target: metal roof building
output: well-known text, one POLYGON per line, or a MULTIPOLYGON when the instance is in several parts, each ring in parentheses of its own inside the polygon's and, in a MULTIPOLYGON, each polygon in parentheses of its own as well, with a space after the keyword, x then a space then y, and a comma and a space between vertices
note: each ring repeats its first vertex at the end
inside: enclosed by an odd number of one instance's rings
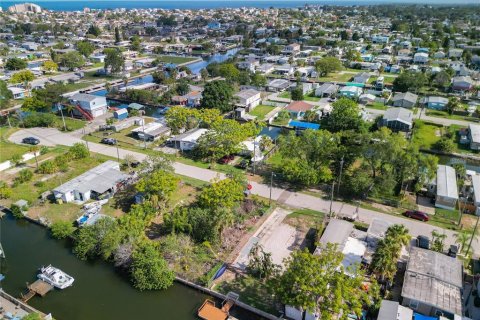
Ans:
POLYGON ((438 207, 452 210, 455 209, 456 203, 458 200, 458 193, 455 168, 444 165, 438 165, 437 171, 436 188, 436 199, 435 206, 438 207))

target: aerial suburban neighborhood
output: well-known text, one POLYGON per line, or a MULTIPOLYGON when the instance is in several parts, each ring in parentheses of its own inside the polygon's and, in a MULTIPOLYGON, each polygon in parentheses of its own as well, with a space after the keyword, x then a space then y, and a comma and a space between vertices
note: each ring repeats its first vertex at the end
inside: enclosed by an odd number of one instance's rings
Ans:
POLYGON ((0 13, 0 319, 18 320, 55 319, 160 319, 427 320, 480 320, 480 3, 473 1, 435 3, 427 0, 406 4, 386 0, 373 4, 292 0, 219 3, 199 0, 189 2, 41 1, 37 4, 4 1, 0 13))

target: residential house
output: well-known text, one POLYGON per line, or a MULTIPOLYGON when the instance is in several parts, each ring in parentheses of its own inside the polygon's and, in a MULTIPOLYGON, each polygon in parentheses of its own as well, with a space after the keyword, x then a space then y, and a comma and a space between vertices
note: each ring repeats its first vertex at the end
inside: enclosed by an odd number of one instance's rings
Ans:
POLYGON ((425 98, 425 104, 427 108, 432 109, 439 110, 443 110, 445 109, 447 104, 448 104, 448 99, 443 97, 432 96, 425 98))
POLYGON ((459 197, 458 192, 456 176, 456 172, 454 168, 450 166, 444 165, 438 165, 437 172, 435 188, 436 190, 435 207, 442 208, 450 210, 455 210, 457 201, 459 197))
POLYGON ((476 174, 472 175, 471 174, 473 193, 473 203, 475 207, 475 213, 476 215, 480 215, 480 175, 476 174))
POLYGON ((158 122, 153 122, 146 124, 132 130, 131 131, 139 140, 146 141, 154 141, 158 139, 163 136, 168 136, 171 132, 170 128, 163 124, 158 122))
POLYGON ((413 58, 413 62, 419 64, 424 64, 428 63, 429 58, 428 53, 420 52, 416 52, 413 58))
POLYGON ((55 198, 57 201, 68 202, 77 202, 82 203, 92 199, 98 199, 115 193, 125 182, 130 177, 120 171, 120 164, 114 161, 108 160, 71 180, 52 190, 55 198))
POLYGON ((9 91, 11 91, 13 95, 13 99, 22 99, 26 97, 26 90, 22 88, 18 87, 8 87, 9 91))
POLYGON ((329 97, 336 94, 338 92, 339 88, 339 86, 335 84, 331 83, 325 83, 320 86, 316 88, 315 92, 315 96, 320 97, 329 97))
POLYGON ((297 119, 302 119, 306 112, 313 109, 313 105, 307 103, 303 101, 293 101, 295 102, 291 102, 287 107, 286 105, 286 110, 291 114, 292 118, 297 119))
POLYGON ((259 91, 252 89, 248 89, 246 90, 241 91, 238 93, 234 95, 240 100, 235 104, 238 106, 245 108, 248 113, 261 103, 261 94, 259 91))
POLYGON ((291 43, 293 44, 286 45, 282 51, 283 54, 295 54, 299 52, 300 52, 300 48, 301 48, 300 44, 296 43, 291 43))
POLYGON ((379 122, 379 127, 385 126, 392 130, 396 132, 401 131, 407 132, 411 130, 413 125, 413 112, 409 110, 404 108, 399 107, 397 108, 388 108, 379 122))
POLYGON ((471 123, 469 125, 468 136, 469 134, 470 148, 472 150, 480 150, 480 126, 479 124, 475 124, 471 123))
POLYGON ((459 77, 454 77, 452 80, 452 89, 455 91, 468 91, 472 89, 474 84, 474 81, 468 76, 457 76, 459 77))
POLYGON ((197 145, 197 142, 200 137, 208 131, 207 129, 201 128, 197 128, 176 136, 169 139, 170 143, 171 141, 175 147, 182 151, 190 151, 194 149, 197 145))
POLYGON ((274 65, 269 63, 265 63, 260 65, 256 68, 256 72, 264 74, 268 74, 273 72, 275 69, 274 70, 274 65))
POLYGON ((418 99, 418 95, 409 92, 405 92, 405 93, 396 93, 392 100, 393 102, 393 106, 398 107, 407 108, 411 109, 411 108, 415 107, 416 104, 418 99))
POLYGON ((402 305, 407 306, 416 312, 428 316, 447 316, 452 319, 456 315, 463 315, 462 290, 463 292, 463 266, 461 261, 457 259, 436 251, 428 250, 416 247, 412 247, 410 251, 410 255, 405 274, 401 296, 403 297, 402 305))
POLYGON ((354 99, 358 99, 362 93, 362 88, 354 86, 345 86, 340 89, 339 94, 342 96, 354 99))
POLYGON ((107 113, 107 102, 105 97, 90 94, 78 93, 69 98, 71 103, 78 106, 82 109, 87 112, 93 117, 98 117, 107 113))
POLYGON ((291 85, 289 80, 281 79, 275 79, 271 81, 270 81, 267 86, 268 91, 275 92, 281 92, 286 90, 291 85))
POLYGON ((370 74, 366 72, 362 72, 357 74, 353 77, 353 82, 358 83, 366 84, 370 78, 370 74))
POLYGON ((89 59, 94 63, 104 63, 106 56, 107 55, 101 54, 93 54, 89 56, 89 59))
POLYGON ((404 306, 400 305, 399 302, 395 301, 386 300, 382 300, 379 312, 377 318, 383 320, 413 320, 413 310, 404 306))
POLYGON ((373 35, 371 39, 372 42, 375 43, 387 44, 389 41, 389 36, 383 35, 373 35))
POLYGON ((275 67, 275 71, 273 71, 277 74, 283 75, 285 76, 289 76, 293 75, 294 71, 294 69, 291 65, 287 64, 283 65, 280 65, 275 67))
POLYGON ((454 48, 450 48, 448 52, 448 57, 451 58, 461 58, 463 54, 463 49, 454 48))

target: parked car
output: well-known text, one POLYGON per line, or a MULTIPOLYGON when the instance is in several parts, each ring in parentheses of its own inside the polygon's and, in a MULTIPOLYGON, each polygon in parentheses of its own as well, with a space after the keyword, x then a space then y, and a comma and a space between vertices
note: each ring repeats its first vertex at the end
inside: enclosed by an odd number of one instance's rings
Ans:
POLYGON ((428 214, 425 213, 420 211, 414 210, 409 210, 404 213, 406 217, 412 218, 417 220, 424 221, 424 222, 429 221, 429 217, 428 214))
POLYGON ((112 138, 103 138, 101 141, 101 143, 111 145, 115 145, 117 144, 117 140, 112 138))
POLYGON ((27 137, 22 139, 22 143, 33 145, 38 145, 40 142, 41 141, 37 138, 33 137, 27 137))
POLYGON ((227 155, 223 157, 218 161, 222 164, 227 164, 234 160, 234 155, 227 155))
POLYGON ((418 235, 416 241, 418 247, 421 248, 429 250, 430 248, 430 239, 426 236, 418 235))

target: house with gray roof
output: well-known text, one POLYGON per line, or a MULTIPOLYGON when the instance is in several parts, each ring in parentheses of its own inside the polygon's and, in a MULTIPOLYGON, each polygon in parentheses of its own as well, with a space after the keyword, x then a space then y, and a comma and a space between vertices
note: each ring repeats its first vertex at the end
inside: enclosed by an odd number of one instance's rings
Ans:
POLYGON ((463 266, 461 261, 457 259, 441 253, 416 247, 412 247, 410 251, 410 257, 407 266, 401 295, 403 299, 401 304, 410 308, 416 312, 428 316, 445 316, 452 318, 456 315, 463 316, 462 292, 463 288, 463 266))
POLYGON ((425 99, 425 104, 427 108, 432 109, 439 110, 443 110, 445 109, 448 102, 448 99, 443 97, 434 96, 430 96, 425 99))
POLYGON ((353 82, 358 83, 363 83, 363 84, 367 83, 370 78, 370 74, 366 72, 362 72, 357 74, 353 77, 353 82))
POLYGON ((325 83, 320 86, 316 88, 315 92, 315 96, 320 97, 329 97, 336 94, 338 92, 339 88, 339 86, 335 84, 331 83, 325 83))
POLYGON ((411 130, 413 125, 413 112, 407 109, 403 108, 389 108, 380 120, 378 124, 380 127, 385 126, 392 130, 396 132, 401 131, 407 132, 411 130))
POLYGON ((111 194, 115 193, 122 184, 130 177, 120 171, 120 163, 109 160, 91 169, 71 180, 63 184, 52 190, 56 201, 83 203, 91 199, 97 199, 105 195, 111 194))
POLYGON ((438 165, 437 171, 436 184, 436 194, 435 207, 442 208, 450 210, 455 210, 458 199, 458 190, 457 186, 456 173, 454 168, 450 166, 444 165, 438 165))
POLYGON ((378 319, 385 320, 412 320, 413 316, 413 310, 404 306, 400 305, 399 302, 387 300, 382 300, 380 308, 378 315, 378 319))
POLYGON ((396 93, 392 100, 393 102, 393 106, 398 107, 407 108, 411 109, 412 108, 416 105, 418 99, 418 95, 408 92, 404 92, 406 93, 396 93))
POLYGON ((469 126, 468 132, 470 143, 470 149, 473 150, 480 150, 480 125, 471 123, 469 126))

